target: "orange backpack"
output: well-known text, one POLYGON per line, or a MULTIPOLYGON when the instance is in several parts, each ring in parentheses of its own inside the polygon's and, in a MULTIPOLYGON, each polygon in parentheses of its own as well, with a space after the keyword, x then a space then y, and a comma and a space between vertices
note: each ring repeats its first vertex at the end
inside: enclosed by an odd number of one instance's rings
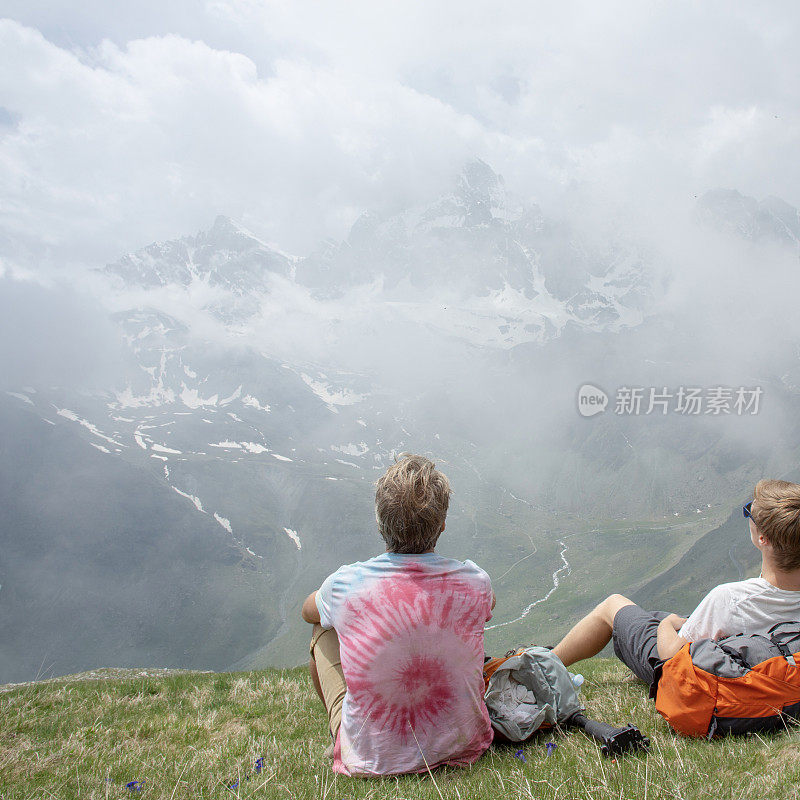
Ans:
POLYGON ((687 644, 674 656, 662 664, 656 692, 656 709, 676 731, 691 736, 738 735, 753 732, 770 732, 784 730, 790 722, 800 721, 800 666, 794 655, 800 652, 800 621, 774 625, 766 636, 741 634, 716 641, 707 638, 687 644))
POLYGON ((511 649, 503 657, 487 658, 484 663, 483 670, 485 689, 488 689, 490 678, 500 666, 513 656, 522 654, 525 648, 511 649))

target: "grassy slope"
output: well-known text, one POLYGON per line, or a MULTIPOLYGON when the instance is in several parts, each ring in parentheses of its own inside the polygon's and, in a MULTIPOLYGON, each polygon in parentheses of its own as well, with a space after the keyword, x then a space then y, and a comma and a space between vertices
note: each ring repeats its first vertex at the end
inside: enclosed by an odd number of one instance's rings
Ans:
POLYGON ((697 540, 678 563, 663 572, 634 593, 632 599, 644 607, 655 608, 687 614, 695 607, 707 591, 707 587, 758 575, 760 566, 760 553, 749 541, 747 523, 740 512, 735 512, 719 527, 697 540))
POLYGON ((1 800, 141 797, 146 798, 362 798, 618 798, 797 798, 800 794, 800 762, 796 757, 800 734, 708 742, 675 737, 646 699, 644 689, 617 661, 597 660, 583 664, 587 709, 598 718, 620 723, 632 721, 652 738, 652 753, 605 761, 592 742, 579 733, 553 737, 559 744, 552 758, 545 757, 545 737, 524 746, 525 763, 514 757, 514 748, 492 748, 471 770, 442 769, 430 775, 371 781, 334 776, 323 754, 326 743, 324 714, 303 669, 241 673, 193 673, 153 674, 134 670, 116 671, 104 679, 71 677, 0 691, 0 794, 1 800), (226 787, 251 772, 258 756, 264 757, 264 770, 232 790, 226 787), (124 789, 126 781, 145 780, 141 794, 124 789))

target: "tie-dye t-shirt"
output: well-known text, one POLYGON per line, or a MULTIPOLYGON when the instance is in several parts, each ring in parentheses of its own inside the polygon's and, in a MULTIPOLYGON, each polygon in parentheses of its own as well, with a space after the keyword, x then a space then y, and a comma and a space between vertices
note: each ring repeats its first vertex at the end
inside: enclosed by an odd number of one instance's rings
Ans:
POLYGON ((344 566, 326 579, 316 596, 322 627, 335 628, 340 641, 341 662, 347 686, 340 727, 334 749, 334 770, 345 774, 382 775, 423 771, 438 764, 465 765, 474 762, 490 745, 493 734, 483 697, 483 625, 491 616, 492 591, 489 576, 471 561, 461 562, 434 554, 408 555, 386 553, 368 561, 344 566))

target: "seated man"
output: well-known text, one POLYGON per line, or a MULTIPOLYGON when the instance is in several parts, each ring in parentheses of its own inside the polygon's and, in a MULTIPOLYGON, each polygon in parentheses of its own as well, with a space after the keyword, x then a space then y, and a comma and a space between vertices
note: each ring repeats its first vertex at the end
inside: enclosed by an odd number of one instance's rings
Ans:
POLYGON ((647 612, 622 595, 611 595, 579 622, 553 650, 566 666, 595 655, 613 638, 615 654, 642 680, 653 685, 655 666, 675 655, 686 643, 705 638, 718 639, 737 634, 765 634, 778 622, 800 621, 800 485, 779 480, 762 480, 756 485, 754 499, 742 509, 748 521, 751 541, 762 553, 761 573, 758 578, 718 585, 708 593, 688 619, 672 614, 647 612))
POLYGON ((303 603, 302 618, 313 625, 310 671, 316 689, 328 712, 333 748, 333 770, 348 775, 386 775, 425 771, 438 765, 466 765, 475 762, 490 745, 493 735, 483 696, 483 635, 485 622, 491 618, 494 597, 488 575, 471 561, 462 562, 435 554, 434 548, 444 528, 451 490, 447 478, 425 457, 405 454, 376 482, 376 518, 387 552, 368 560, 339 568, 303 603))

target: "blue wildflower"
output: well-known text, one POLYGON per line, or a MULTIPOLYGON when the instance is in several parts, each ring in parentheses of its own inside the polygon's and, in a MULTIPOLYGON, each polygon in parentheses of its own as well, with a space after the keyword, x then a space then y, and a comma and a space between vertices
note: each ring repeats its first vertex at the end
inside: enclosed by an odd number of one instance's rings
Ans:
POLYGON ((135 780, 129 782, 125 784, 125 788, 131 791, 142 791, 144 781, 135 780))
POLYGON ((256 774, 260 774, 263 768, 263 757, 260 757, 256 760, 255 765, 255 770, 256 774))
POLYGON ((515 752, 514 756, 519 759, 524 763, 526 763, 526 760, 523 751, 523 749, 520 749, 515 752))
POLYGON ((551 756, 555 749, 556 749, 557 745, 555 742, 547 742, 545 746, 546 746, 547 752, 547 757, 551 756))

